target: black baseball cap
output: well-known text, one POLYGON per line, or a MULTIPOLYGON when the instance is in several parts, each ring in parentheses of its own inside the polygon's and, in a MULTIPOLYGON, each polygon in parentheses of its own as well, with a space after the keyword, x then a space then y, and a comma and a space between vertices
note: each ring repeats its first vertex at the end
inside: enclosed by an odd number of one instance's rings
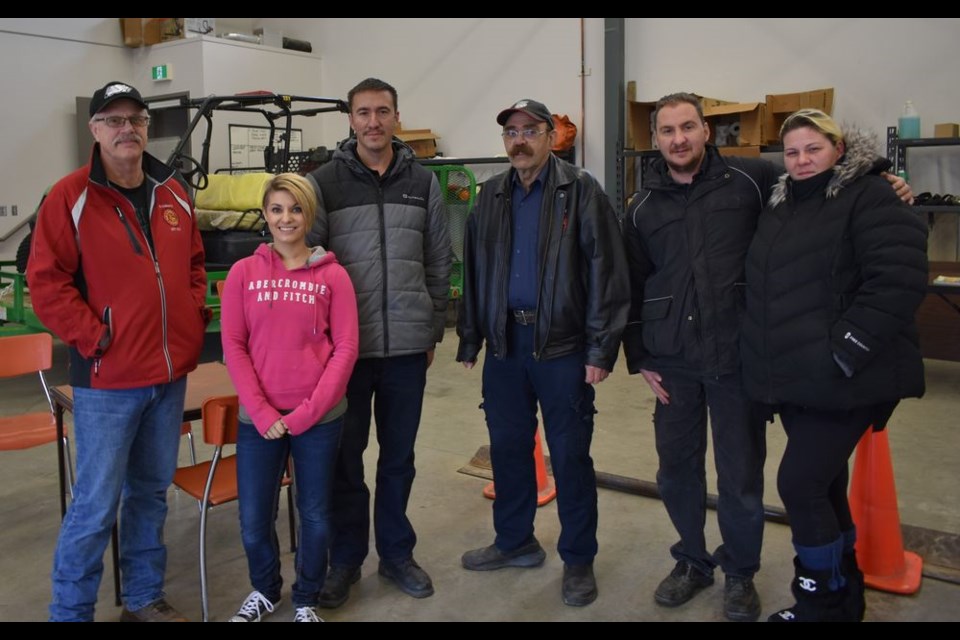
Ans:
POLYGON ((543 103, 530 99, 522 99, 514 104, 510 107, 500 112, 497 117, 497 123, 503 127, 512 114, 518 112, 523 112, 536 119, 547 123, 549 130, 554 128, 554 122, 550 111, 543 103))
POLYGON ((97 90, 92 97, 89 108, 89 115, 92 117, 114 101, 120 99, 126 99, 131 100, 144 108, 148 107, 137 89, 125 83, 113 81, 107 84, 102 88, 97 90))

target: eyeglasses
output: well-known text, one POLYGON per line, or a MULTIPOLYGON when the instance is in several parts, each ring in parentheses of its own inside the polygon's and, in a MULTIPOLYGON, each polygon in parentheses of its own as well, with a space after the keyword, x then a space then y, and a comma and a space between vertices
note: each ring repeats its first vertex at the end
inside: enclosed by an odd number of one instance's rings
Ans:
POLYGON ((94 118, 94 122, 104 122, 108 127, 116 129, 123 127, 128 120, 134 128, 140 128, 148 126, 150 121, 150 116, 137 115, 127 116, 118 116, 114 115, 104 117, 94 118))
POLYGON ((501 135, 505 141, 514 141, 522 136, 526 141, 531 141, 544 134, 548 131, 531 128, 526 128, 521 130, 517 129, 508 129, 503 131, 501 135))

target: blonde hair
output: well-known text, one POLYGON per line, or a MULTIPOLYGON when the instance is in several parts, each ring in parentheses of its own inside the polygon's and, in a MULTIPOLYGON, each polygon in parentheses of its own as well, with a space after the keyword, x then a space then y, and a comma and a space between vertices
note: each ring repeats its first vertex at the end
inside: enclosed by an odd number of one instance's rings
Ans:
POLYGON ((266 209, 268 199, 271 194, 278 191, 287 191, 302 210, 308 230, 313 225, 318 205, 316 193, 310 182, 304 177, 294 173, 282 173, 270 180, 265 189, 262 202, 262 208, 266 209))
POLYGON ((844 141, 844 136, 840 127, 833 118, 819 109, 808 108, 799 110, 787 117, 782 126, 779 133, 781 143, 786 133, 801 128, 811 128, 828 138, 835 147, 844 141))

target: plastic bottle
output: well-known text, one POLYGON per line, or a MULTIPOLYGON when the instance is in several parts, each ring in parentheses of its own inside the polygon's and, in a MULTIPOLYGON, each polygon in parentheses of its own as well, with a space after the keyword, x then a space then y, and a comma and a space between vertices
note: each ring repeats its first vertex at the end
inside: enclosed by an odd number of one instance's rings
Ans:
POLYGON ((903 108, 902 114, 898 121, 898 137, 901 139, 906 139, 921 138, 921 132, 920 117, 911 100, 907 100, 903 108))

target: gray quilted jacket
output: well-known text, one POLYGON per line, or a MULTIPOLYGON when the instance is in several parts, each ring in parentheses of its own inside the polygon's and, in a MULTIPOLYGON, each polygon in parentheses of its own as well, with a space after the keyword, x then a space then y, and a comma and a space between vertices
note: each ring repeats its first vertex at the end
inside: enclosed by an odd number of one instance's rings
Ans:
POLYGON ((411 148, 394 140, 394 162, 382 177, 362 164, 355 152, 356 140, 342 142, 331 160, 308 175, 317 189, 319 205, 314 225, 308 236, 308 244, 321 246, 334 253, 350 275, 357 294, 360 329, 360 358, 385 357, 420 353, 430 350, 442 339, 448 299, 452 252, 446 213, 438 183, 433 173, 416 163, 411 148))

